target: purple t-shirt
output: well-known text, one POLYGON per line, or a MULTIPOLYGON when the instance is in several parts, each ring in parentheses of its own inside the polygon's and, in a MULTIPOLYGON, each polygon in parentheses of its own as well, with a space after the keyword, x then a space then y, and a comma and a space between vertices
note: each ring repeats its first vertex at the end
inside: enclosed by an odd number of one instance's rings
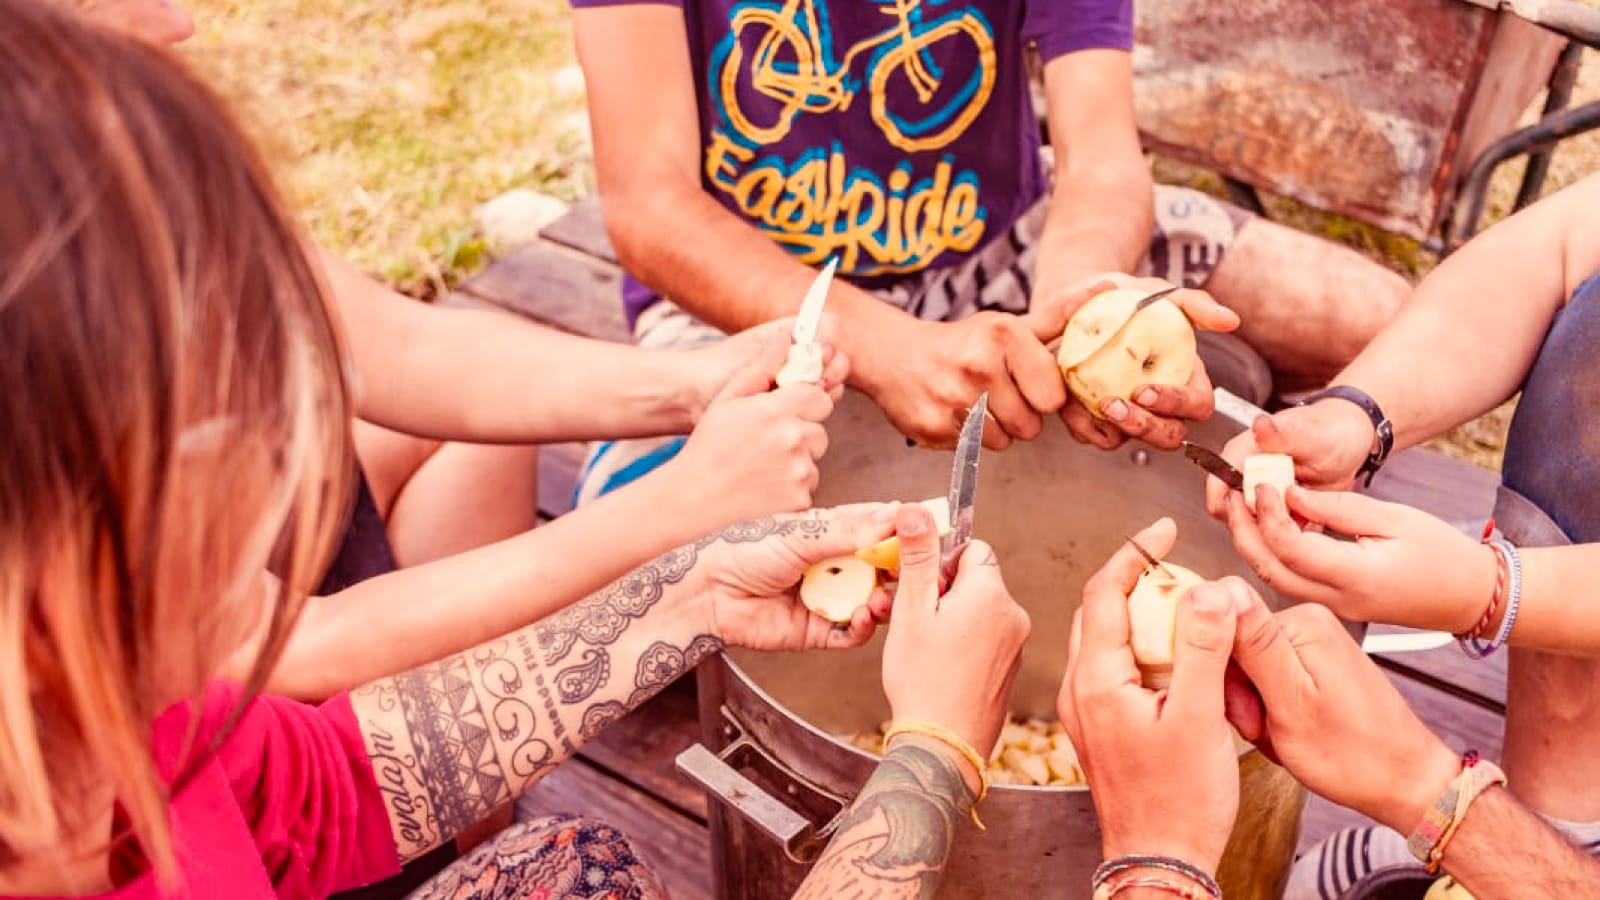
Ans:
MULTIPOLYGON (((1035 42, 1044 61, 1079 49, 1132 47, 1132 0, 591 0, 569 0, 576 7, 663 2, 683 9, 696 81, 701 137, 701 179, 707 193, 811 266, 837 256, 840 274, 873 287, 905 274, 958 262, 1007 228, 1048 189, 1038 156, 1039 134, 1027 84, 1024 47, 1035 42)), ((624 289, 630 319, 656 298, 653 292, 633 282, 624 289)))

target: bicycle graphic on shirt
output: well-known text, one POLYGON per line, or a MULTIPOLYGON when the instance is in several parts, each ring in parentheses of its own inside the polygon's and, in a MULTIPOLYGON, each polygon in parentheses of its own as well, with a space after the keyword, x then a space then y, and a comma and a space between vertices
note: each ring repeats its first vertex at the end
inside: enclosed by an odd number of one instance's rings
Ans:
POLYGON ((734 130, 760 147, 782 140, 800 114, 848 110, 858 93, 862 82, 850 74, 858 58, 871 53, 866 63, 866 83, 872 118, 893 145, 910 152, 941 148, 964 132, 981 111, 995 87, 995 49, 986 20, 970 8, 929 21, 922 16, 922 0, 891 0, 877 9, 895 20, 886 30, 851 47, 841 60, 835 62, 825 0, 786 0, 781 6, 771 3, 744 6, 735 13, 718 77, 726 117, 734 130), (759 122, 739 104, 741 84, 778 103, 778 112, 769 122, 759 122), (965 44, 975 51, 976 65, 968 79, 948 79, 937 57, 958 58, 965 44), (918 101, 908 109, 887 110, 888 94, 903 80, 918 101), (745 37, 755 38, 753 52, 745 53, 745 37))

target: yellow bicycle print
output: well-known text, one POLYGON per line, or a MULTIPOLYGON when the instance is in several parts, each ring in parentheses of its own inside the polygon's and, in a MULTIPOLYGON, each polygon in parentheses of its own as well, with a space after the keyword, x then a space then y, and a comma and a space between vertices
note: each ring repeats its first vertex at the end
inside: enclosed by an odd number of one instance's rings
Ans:
MULTIPOLYGON (((856 44, 836 63, 824 39, 828 34, 825 0, 785 0, 781 7, 770 3, 743 6, 734 14, 731 31, 720 49, 725 53, 717 78, 724 113, 735 132, 760 147, 783 139, 799 114, 847 110, 856 96, 856 82, 851 73, 857 59, 871 52, 865 76, 873 120, 892 144, 909 152, 939 149, 960 136, 984 108, 996 82, 993 34, 982 17, 970 8, 927 22, 922 16, 922 0, 891 0, 877 9, 895 20, 884 32, 856 44), (947 41, 971 42, 976 64, 970 77, 950 85, 929 51, 947 41), (759 123, 739 104, 742 83, 778 103, 777 115, 771 122, 759 123), (920 104, 915 110, 887 110, 888 91, 897 78, 904 78, 920 104), (747 56, 743 37, 754 38, 754 49, 747 56)), ((956 51, 960 47, 949 45, 941 49, 956 51)))

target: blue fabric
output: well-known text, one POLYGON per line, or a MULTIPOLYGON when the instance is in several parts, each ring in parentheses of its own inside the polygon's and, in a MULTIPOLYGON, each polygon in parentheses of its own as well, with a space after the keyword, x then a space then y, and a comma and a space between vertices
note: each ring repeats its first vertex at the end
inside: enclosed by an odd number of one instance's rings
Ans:
POLYGON ((574 492, 574 506, 582 505, 631 483, 663 465, 677 455, 686 443, 686 437, 675 437, 660 443, 639 440, 603 442, 595 447, 586 462, 574 492), (596 490, 586 497, 586 491, 595 477, 603 478, 596 490), (622 460, 630 451, 640 453, 634 459, 622 460), (609 469, 609 473, 596 474, 603 467, 609 469))
POLYGON ((1583 282, 1554 320, 1525 383, 1523 393, 1509 431, 1502 473, 1503 482, 1542 509, 1575 543, 1600 542, 1600 354, 1600 273, 1583 282))

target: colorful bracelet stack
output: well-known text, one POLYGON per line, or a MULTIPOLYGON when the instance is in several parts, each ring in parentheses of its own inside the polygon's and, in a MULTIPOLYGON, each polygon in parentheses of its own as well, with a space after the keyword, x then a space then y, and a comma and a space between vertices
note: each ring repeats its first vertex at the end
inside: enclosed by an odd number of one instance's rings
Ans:
POLYGON ((1515 546, 1496 532, 1494 520, 1490 519, 1485 528, 1483 542, 1491 548, 1497 559, 1497 572, 1495 586, 1486 610, 1472 630, 1455 636, 1464 654, 1475 659, 1487 658, 1506 643, 1514 626, 1519 609, 1523 575, 1520 555, 1515 546), (1503 597, 1505 602, 1505 610, 1500 626, 1492 639, 1485 640, 1503 597))
POLYGON ((987 830, 977 814, 977 805, 985 799, 990 786, 986 762, 973 746, 959 735, 947 728, 932 722, 917 720, 893 722, 884 732, 883 745, 886 751, 896 737, 908 734, 921 736, 944 743, 959 752, 976 771, 980 781, 980 786, 969 813, 974 825, 981 830, 987 830))
POLYGON ((1174 857, 1143 854, 1129 854, 1102 862, 1096 869, 1091 880, 1094 900, 1110 900, 1125 891, 1137 887, 1150 888, 1190 900, 1222 900, 1221 887, 1209 873, 1185 861, 1174 857), (1142 869, 1173 873, 1184 878, 1185 882, 1176 881, 1159 875, 1137 875, 1121 879, 1116 876, 1142 869))
POLYGON ((1500 767, 1481 759, 1475 751, 1470 751, 1463 756, 1460 772, 1446 787, 1425 814, 1423 819, 1408 838, 1408 849, 1420 861, 1425 864, 1430 875, 1438 872, 1449 843, 1453 838, 1473 801, 1490 787, 1506 784, 1506 778, 1500 767))

